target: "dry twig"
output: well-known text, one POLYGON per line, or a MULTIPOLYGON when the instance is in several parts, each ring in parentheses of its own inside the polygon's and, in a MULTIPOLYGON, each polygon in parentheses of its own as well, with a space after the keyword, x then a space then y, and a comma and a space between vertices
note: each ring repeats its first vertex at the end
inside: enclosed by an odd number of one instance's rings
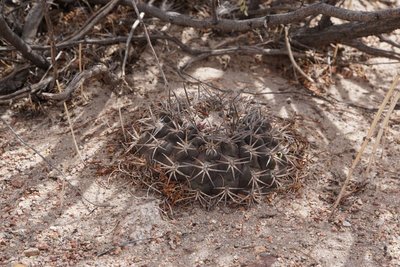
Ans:
POLYGON ((126 49, 122 65, 121 77, 125 77, 125 68, 129 53, 130 49, 130 46, 132 39, 134 31, 137 27, 144 16, 144 12, 140 13, 139 18, 136 20, 135 21, 131 28, 129 35, 126 41, 126 49))
POLYGON ((334 215, 337 208, 340 202, 343 197, 353 173, 355 168, 359 162, 364 151, 370 141, 373 134, 377 126, 378 122, 382 115, 383 111, 389 100, 393 94, 397 85, 398 85, 400 79, 400 75, 397 75, 392 84, 389 90, 381 104, 368 131, 367 135, 361 146, 361 147, 356 156, 350 168, 347 176, 344 182, 337 198, 332 208, 332 216, 334 215))
POLYGON ((296 70, 305 78, 310 82, 315 85, 315 81, 305 73, 304 72, 298 65, 295 60, 292 52, 289 40, 288 33, 288 27, 284 27, 285 37, 285 42, 288 55, 290 60, 292 64, 294 69, 296 70))
POLYGON ((23 88, 19 90, 9 94, 5 95, 0 95, 0 104, 8 104, 13 100, 15 100, 26 96, 27 95, 35 93, 44 88, 54 81, 54 77, 48 77, 35 84, 26 86, 23 88))
MULTIPOLYGON (((22 39, 26 42, 31 44, 36 36, 38 28, 42 20, 44 13, 43 3, 38 2, 40 1, 35 1, 32 5, 32 7, 26 17, 24 25, 22 32, 22 39)), ((45 1, 48 2, 54 2, 52 1, 45 1)), ((51 3, 47 3, 47 5, 49 4, 51 3)))
POLYGON ((46 70, 50 65, 48 61, 43 57, 34 52, 29 45, 25 42, 15 33, 10 29, 2 14, 2 6, 0 3, 0 37, 4 38, 4 39, 16 48, 23 56, 25 58, 29 60, 34 64, 40 68, 46 70))
POLYGON ((369 162, 366 171, 367 175, 368 174, 372 165, 373 162, 376 155, 376 152, 382 138, 384 130, 387 129, 389 122, 391 116, 399 100, 400 96, 400 91, 397 91, 393 97, 388 110, 381 126, 378 133, 369 158, 369 162))
MULTIPOLYGON (((248 31, 257 28, 261 28, 266 25, 269 27, 278 26, 282 24, 288 24, 301 21, 310 16, 324 15, 337 18, 348 21, 365 22, 377 21, 389 19, 398 19, 400 12, 400 8, 390 9, 372 12, 360 11, 354 11, 337 7, 321 2, 304 6, 291 12, 283 14, 278 14, 268 15, 264 17, 239 21, 227 19, 219 19, 217 24, 215 24, 212 19, 203 20, 194 18, 174 12, 164 11, 154 6, 149 5, 143 2, 137 3, 138 10, 144 12, 150 16, 156 17, 163 21, 182 26, 198 28, 211 28, 217 30, 228 32, 233 31, 248 31)), ((106 4, 109 0, 91 0, 88 2, 106 4)), ((127 5, 131 5, 131 0, 121 0, 121 4, 127 5)))
POLYGON ((147 42, 155 58, 159 69, 163 79, 165 88, 168 89, 169 89, 169 84, 162 67, 158 57, 151 42, 151 40, 146 26, 143 21, 141 17, 140 12, 137 5, 135 0, 132 0, 130 1, 132 5, 139 20, 143 26, 143 28, 147 42))
POLYGON ((43 93, 41 94, 45 99, 57 101, 65 101, 69 99, 74 91, 82 84, 84 83, 84 81, 94 76, 106 74, 104 75, 107 75, 108 69, 105 65, 101 64, 98 65, 96 65, 89 69, 85 70, 74 77, 67 87, 63 92, 55 94, 51 93, 43 93))
POLYGON ((400 54, 393 51, 389 51, 377 48, 374 48, 367 45, 360 40, 351 40, 353 41, 343 43, 347 45, 355 48, 362 52, 364 52, 367 54, 379 57, 384 57, 396 60, 400 60, 400 54))
POLYGON ((75 33, 63 40, 63 43, 80 39, 84 37, 97 23, 103 19, 118 5, 120 1, 118 0, 113 0, 109 1, 107 0, 107 3, 91 17, 87 20, 82 28, 75 33))
MULTIPOLYGON (((63 102, 64 108, 66 114, 70 129, 71 133, 75 148, 80 159, 83 164, 85 164, 85 162, 80 152, 79 146, 78 146, 74 132, 73 126, 72 123, 68 109, 68 108, 65 102, 63 102)), ((59 80, 56 80, 58 91, 61 92, 61 87, 58 81, 59 80)))

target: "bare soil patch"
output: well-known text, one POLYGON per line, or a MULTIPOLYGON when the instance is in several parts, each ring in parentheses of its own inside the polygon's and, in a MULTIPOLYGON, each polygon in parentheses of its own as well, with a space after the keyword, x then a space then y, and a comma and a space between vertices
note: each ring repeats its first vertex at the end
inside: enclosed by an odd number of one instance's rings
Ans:
MULTIPOLYGON (((189 90, 202 90, 202 83, 207 83, 217 88, 243 94, 262 104, 264 111, 275 116, 296 121, 297 130, 308 142, 308 175, 286 192, 272 192, 258 205, 234 207, 219 205, 209 211, 199 206, 178 206, 165 211, 162 196, 137 185, 133 173, 126 173, 126 145, 121 125, 121 119, 127 134, 153 101, 169 98, 152 52, 143 42, 132 50, 133 65, 128 61, 126 79, 132 89, 111 85, 92 79, 84 85, 85 99, 78 89, 68 104, 75 135, 82 158, 77 154, 63 105, 34 105, 26 99, 11 107, 0 106, 0 115, 26 143, 22 144, 5 124, 0 123, 0 266, 326 266, 400 266, 400 112, 397 107, 391 118, 370 173, 366 173, 367 156, 356 169, 345 196, 335 216, 331 218, 331 209, 356 154, 369 128, 375 114, 397 72, 398 64, 383 58, 366 59, 345 48, 340 67, 327 70, 328 63, 311 64, 306 57, 295 58, 308 75, 319 77, 320 87, 304 82, 302 86, 295 82, 292 66, 285 53, 270 57, 237 55, 233 53, 214 57, 205 57, 189 66, 187 71, 198 80, 183 79, 175 70, 190 58, 169 42, 158 42, 155 47, 172 90, 182 91, 184 82, 189 90), (26 144, 40 152, 45 161, 26 144), (52 167, 62 170, 65 177, 52 167)), ((194 46, 217 47, 225 41, 234 43, 243 39, 256 39, 254 32, 233 38, 213 36, 210 32, 172 26, 168 29, 184 43, 194 46)), ((353 9, 370 11, 392 5, 394 1, 349 1, 353 9)), ((72 11, 67 18, 85 21, 82 17, 76 17, 72 11)), ((366 43, 377 44, 377 39, 365 38, 366 43)), ((397 48, 381 45, 378 46, 397 52, 397 48)), ((119 50, 117 46, 110 48, 110 55, 119 50)), ((391 36, 398 42, 398 31, 391 36)), ((123 8, 119 16, 126 18, 123 8)), ((114 27, 112 19, 106 25, 114 27)), ((70 25, 66 19, 64 26, 70 25)))
MULTIPOLYGON (((226 69, 214 58, 190 69, 193 75, 218 87, 250 93, 275 115, 287 118, 295 118, 300 126, 299 130, 307 139, 310 144, 309 174, 293 193, 270 195, 264 202, 249 208, 233 208, 221 206, 209 211, 196 206, 175 209, 172 218, 166 216, 159 208, 160 198, 136 187, 128 178, 120 178, 109 170, 116 170, 125 148, 120 144, 123 140, 120 124, 119 108, 127 130, 139 115, 144 105, 153 99, 167 97, 157 79, 157 68, 153 65, 151 53, 146 50, 132 78, 137 92, 122 91, 96 82, 85 86, 90 101, 69 104, 77 140, 86 163, 82 163, 75 150, 65 115, 61 106, 45 107, 45 114, 34 114, 27 119, 26 111, 1 109, 2 118, 8 122, 26 142, 38 150, 54 165, 63 170, 71 183, 79 187, 85 198, 96 204, 88 203, 36 154, 17 140, 5 125, 0 126, 0 185, 1 189, 0 260, 4 266, 19 263, 29 266, 112 266, 127 265, 152 266, 395 266, 400 264, 399 168, 400 149, 399 128, 400 114, 397 110, 393 115, 368 183, 364 187, 359 186, 364 177, 365 160, 357 170, 350 187, 352 191, 345 199, 333 221, 329 220, 330 210, 354 156, 365 135, 374 115, 374 107, 378 106, 391 82, 395 71, 378 65, 366 69, 366 76, 345 78, 339 74, 334 77, 335 84, 329 88, 328 95, 339 101, 331 101, 309 96, 307 91, 284 80, 275 72, 260 64, 256 65, 252 57, 232 58, 226 69)), ((181 79, 172 72, 166 72, 175 89, 182 87, 181 79)))

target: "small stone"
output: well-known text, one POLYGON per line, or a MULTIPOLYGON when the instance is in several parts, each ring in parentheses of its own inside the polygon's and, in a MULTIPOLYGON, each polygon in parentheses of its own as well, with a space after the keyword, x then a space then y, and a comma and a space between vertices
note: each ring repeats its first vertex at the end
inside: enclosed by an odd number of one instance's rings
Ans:
POLYGON ((122 248, 118 246, 112 253, 113 255, 117 255, 121 254, 122 250, 122 248))
POLYGON ((21 179, 15 178, 10 181, 12 182, 10 182, 13 187, 17 188, 21 188, 24 184, 24 183, 23 179, 21 179))
POLYGON ((35 246, 40 250, 44 250, 45 251, 49 250, 49 245, 47 243, 43 242, 39 243, 35 246))
POLYGON ((267 250, 265 246, 256 246, 254 247, 254 251, 256 254, 260 254, 266 252, 267 250))
POLYGON ((351 227, 351 223, 345 220, 344 220, 342 224, 344 227, 351 227))
POLYGON ((28 257, 35 256, 39 255, 40 253, 39 249, 37 248, 30 248, 24 251, 24 255, 28 257))

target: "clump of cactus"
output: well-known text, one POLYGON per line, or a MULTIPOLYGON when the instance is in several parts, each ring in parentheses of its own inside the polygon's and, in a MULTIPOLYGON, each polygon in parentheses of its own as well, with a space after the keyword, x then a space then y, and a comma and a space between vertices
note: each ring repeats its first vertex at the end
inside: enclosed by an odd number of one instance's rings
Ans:
POLYGON ((262 112, 262 108, 251 100, 240 96, 223 96, 214 94, 201 96, 176 98, 160 103, 149 110, 149 117, 140 120, 140 128, 132 145, 135 155, 143 159, 146 167, 151 169, 151 177, 142 177, 148 186, 159 189, 173 202, 198 200, 201 204, 209 206, 219 202, 250 203, 257 202, 266 194, 283 185, 287 185, 294 182, 298 176, 303 153, 299 146, 300 141, 296 139, 297 135, 291 132, 289 123, 284 126, 278 123, 276 119, 262 112))

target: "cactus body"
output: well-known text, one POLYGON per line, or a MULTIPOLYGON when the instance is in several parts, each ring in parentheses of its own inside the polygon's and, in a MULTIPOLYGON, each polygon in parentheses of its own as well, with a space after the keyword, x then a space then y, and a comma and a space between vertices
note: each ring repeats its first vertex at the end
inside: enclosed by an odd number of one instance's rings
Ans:
POLYGON ((188 198, 201 199, 208 203, 232 201, 238 203, 246 203, 257 199, 280 185, 281 181, 288 181, 296 171, 295 159, 298 159, 298 151, 293 151, 291 142, 296 138, 288 138, 288 133, 283 134, 274 123, 272 117, 264 115, 260 107, 241 97, 230 98, 226 97, 222 98, 215 96, 201 97, 190 101, 184 98, 159 105, 163 108, 151 111, 152 117, 142 120, 143 126, 140 130, 141 134, 134 144, 135 153, 146 160, 147 164, 168 178, 167 183, 179 184, 179 187, 188 198))

